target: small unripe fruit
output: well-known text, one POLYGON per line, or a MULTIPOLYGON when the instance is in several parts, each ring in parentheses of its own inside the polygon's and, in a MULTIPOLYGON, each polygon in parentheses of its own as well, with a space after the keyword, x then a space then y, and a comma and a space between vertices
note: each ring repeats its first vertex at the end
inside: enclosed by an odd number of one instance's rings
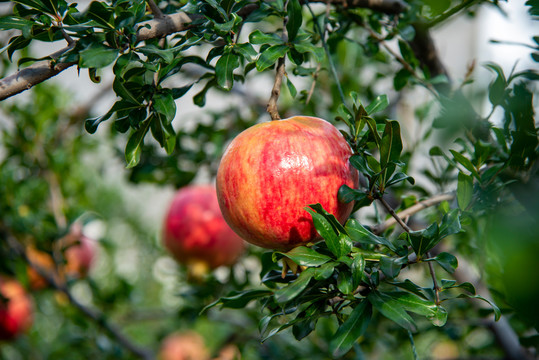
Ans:
POLYGON ((346 221, 352 211, 353 203, 343 203, 338 201, 338 191, 343 184, 354 188, 358 185, 358 171, 349 164, 349 159, 352 154, 351 148, 339 131, 327 121, 312 117, 297 116, 285 120, 273 121, 255 125, 242 132, 230 143, 221 160, 217 175, 217 192, 220 206, 224 217, 229 225, 246 241, 265 248, 280 250, 288 250, 297 246, 320 240, 312 221, 312 216, 304 209, 310 204, 319 203, 342 223, 346 221))
POLYGON ((210 185, 191 185, 178 190, 170 206, 165 218, 163 236, 164 245, 179 262, 191 267, 197 272, 195 267, 205 267, 213 269, 223 265, 231 265, 235 263, 244 251, 245 243, 232 231, 223 218, 218 204, 215 187, 210 185))
POLYGON ((4 277, 0 277, 0 340, 12 340, 22 333, 28 330, 32 324, 33 318, 33 307, 31 299, 21 284, 15 280, 4 277))

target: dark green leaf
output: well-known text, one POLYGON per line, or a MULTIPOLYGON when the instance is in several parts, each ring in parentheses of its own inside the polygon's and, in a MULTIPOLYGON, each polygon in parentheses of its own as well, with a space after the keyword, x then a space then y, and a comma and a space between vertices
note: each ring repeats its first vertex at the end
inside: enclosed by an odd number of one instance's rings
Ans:
POLYGON ((480 176, 477 170, 471 161, 463 155, 456 151, 452 150, 450 150, 455 160, 462 165, 468 170, 478 179, 480 179, 480 176))
POLYGON ((337 234, 329 221, 322 215, 315 212, 309 208, 305 208, 312 216, 313 222, 318 233, 323 237, 331 252, 338 258, 341 254, 341 249, 339 240, 337 234))
POLYGON ((350 219, 346 224, 345 228, 347 233, 353 241, 366 244, 382 245, 395 252, 396 250, 395 246, 388 240, 386 238, 377 236, 375 235, 364 227, 355 219, 350 219))
POLYGON ((258 71, 262 71, 273 65, 279 58, 284 57, 289 49, 287 45, 273 45, 261 53, 260 57, 256 60, 256 67, 258 71))
POLYGON ((473 177, 466 175, 459 171, 458 177, 457 192, 457 199, 458 205, 461 210, 465 210, 471 202, 473 194, 473 177))
POLYGON ((413 294, 405 292, 393 292, 395 293, 390 293, 391 299, 402 306, 407 311, 413 312, 424 316, 431 321, 434 326, 444 326, 447 320, 447 313, 445 309, 440 306, 437 306, 434 302, 426 300, 413 294))
POLYGON ((0 18, 0 29, 7 30, 15 29, 22 30, 32 26, 34 23, 33 21, 23 18, 15 16, 5 16, 0 18))
POLYGON ((279 253, 289 258, 299 265, 312 267, 319 266, 328 262, 332 259, 329 256, 319 253, 313 249, 308 247, 303 246, 299 246, 285 253, 279 253))
POLYGON ((217 305, 221 305, 221 307, 228 308, 240 309, 245 307, 250 301, 263 297, 270 296, 272 293, 272 291, 266 290, 258 290, 248 290, 239 292, 235 291, 232 292, 225 297, 221 297, 221 298, 205 307, 201 312, 202 313, 211 308, 217 305))
POLYGON ((414 185, 415 181, 414 177, 409 176, 402 172, 397 172, 399 173, 394 174, 392 178, 385 184, 386 188, 406 180, 407 181, 412 185, 414 185))
POLYGON ((127 168, 131 168, 135 166, 139 163, 144 138, 149 129, 150 122, 155 120, 151 117, 141 124, 143 125, 131 134, 126 145, 125 152, 125 156, 127 164, 127 168))
POLYGON ((392 298, 388 295, 375 290, 370 293, 367 298, 372 305, 383 315, 409 331, 415 331, 416 327, 415 323, 411 317, 406 312, 405 307, 397 302, 392 298))
POLYGON ((296 97, 297 93, 297 91, 294 85, 290 80, 288 76, 286 76, 286 81, 287 87, 289 90, 290 94, 292 98, 296 97))
POLYGON ((152 100, 153 104, 153 108, 156 112, 164 117, 165 123, 171 123, 175 116, 176 112, 176 105, 171 91, 164 93, 157 93, 153 96, 152 100))
POLYGON ((387 97, 384 93, 384 95, 380 95, 375 98, 365 109, 368 115, 372 115, 373 114, 384 110, 389 104, 389 102, 387 97))
POLYGON ((399 160, 402 149, 402 142, 400 132, 400 127, 398 122, 393 120, 394 121, 386 121, 386 125, 382 137, 380 147, 380 162, 382 169, 386 168, 390 162, 396 162, 399 160))
POLYGON ((417 295, 426 300, 427 298, 425 294, 423 292, 422 288, 417 285, 408 279, 407 278, 404 282, 400 282, 390 283, 393 285, 399 287, 417 295))
POLYGON ((283 304, 295 298, 300 295, 307 286, 315 274, 314 268, 308 268, 301 272, 297 279, 292 282, 287 286, 280 289, 275 292, 275 298, 278 303, 283 304))
POLYGON ((249 43, 257 45, 255 44, 261 45, 265 44, 274 45, 283 45, 284 43, 282 39, 274 33, 267 34, 262 32, 259 30, 254 30, 249 36, 249 43))
POLYGON ((491 301, 485 298, 480 295, 473 295, 465 294, 461 294, 457 297, 460 298, 470 298, 479 299, 488 303, 492 308, 494 312, 495 317, 495 321, 498 321, 501 316, 501 312, 499 308, 491 301))
POLYGON ((363 279, 365 266, 366 264, 365 259, 361 253, 353 253, 352 256, 352 263, 350 267, 352 273, 352 277, 354 288, 357 288, 363 279))
POLYGON ((331 263, 326 263, 317 268, 313 268, 314 274, 314 278, 317 280, 323 280, 327 279, 333 274, 335 267, 338 264, 335 262, 329 262, 331 263))
POLYGON ((299 0, 291 0, 288 2, 287 9, 288 21, 286 25, 288 36, 289 41, 294 41, 297 35, 302 23, 302 7, 299 0))
POLYGON ((331 339, 329 346, 330 351, 334 358, 340 357, 348 352, 356 342, 359 337, 366 331, 372 315, 372 309, 371 304, 367 301, 362 301, 356 306, 331 339))
POLYGON ((303 42, 298 42, 294 43, 294 49, 300 53, 311 53, 315 56, 315 61, 319 62, 323 60, 325 54, 323 48, 312 44, 312 43, 305 41, 301 41, 303 42))
POLYGON ((443 253, 438 254, 434 259, 441 267, 449 273, 454 273, 455 270, 458 266, 458 262, 457 258, 453 255, 446 252, 441 252, 443 253))
POLYGON ((346 271, 342 271, 338 274, 337 283, 337 287, 340 292, 346 295, 350 295, 355 289, 353 286, 352 276, 350 272, 346 271))
POLYGON ((412 75, 409 71, 405 69, 400 69, 397 73, 393 79, 393 85, 396 91, 400 91, 401 89, 405 87, 409 80, 412 75))
POLYGON ((398 258, 392 258, 384 256, 380 258, 380 269, 388 278, 392 279, 398 276, 400 272, 403 262, 403 260, 398 258))
POLYGON ((454 209, 444 215, 440 224, 439 229, 439 233, 440 239, 456 233, 460 232, 461 228, 459 213, 459 209, 454 209))
POLYGON ((439 235, 439 230, 437 222, 431 224, 427 229, 418 231, 412 231, 406 235, 414 251, 418 256, 422 256, 428 251, 438 244, 441 239, 439 235))
POLYGON ((232 53, 228 53, 221 56, 217 62, 215 67, 215 71, 218 85, 222 87, 223 89, 228 90, 232 88, 234 77, 233 71, 239 66, 239 59, 238 55, 232 53))

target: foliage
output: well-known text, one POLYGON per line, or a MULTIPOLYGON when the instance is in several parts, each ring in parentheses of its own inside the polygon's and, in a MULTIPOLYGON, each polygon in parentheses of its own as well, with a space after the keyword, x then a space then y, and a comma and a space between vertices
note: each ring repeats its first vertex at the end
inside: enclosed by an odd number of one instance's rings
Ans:
MULTIPOLYGON (((534 106, 538 75, 535 69, 508 72, 494 62, 483 64, 492 74, 487 88, 474 88, 474 69, 457 85, 437 59, 430 34, 436 26, 458 16, 472 16, 484 5, 503 9, 503 1, 382 1, 377 5, 293 0, 261 1, 92 1, 86 6, 61 0, 18 0, 10 3, 11 13, 0 17, 0 28, 8 36, 2 53, 3 75, 46 62, 45 72, 61 64, 88 70, 88 77, 105 89, 109 78, 115 98, 108 111, 97 113, 91 105, 75 109, 68 94, 47 83, 34 86, 26 97, 11 99, 0 104, 3 113, 0 161, 0 271, 28 285, 27 264, 22 248, 30 245, 55 256, 57 268, 65 261, 55 245, 75 221, 100 228, 100 263, 88 279, 68 279, 66 285, 35 292, 36 320, 31 332, 0 348, 0 358, 152 358, 164 336, 177 330, 194 329, 203 335, 213 357, 230 343, 247 359, 302 358, 411 358, 432 353, 436 345, 448 344, 460 352, 457 356, 514 357, 479 320, 497 332, 501 315, 510 321, 509 329, 530 352, 536 351, 539 317, 535 303, 539 290, 535 284, 539 179, 539 145, 534 106), (305 204, 323 241, 286 252, 264 252, 253 247, 238 265, 209 274, 201 283, 188 278, 185 266, 175 267, 159 245, 160 216, 145 213, 144 189, 162 193, 214 174, 224 147, 236 134, 260 120, 272 87, 259 85, 272 78, 283 60, 286 68, 278 109, 281 114, 309 114, 334 120, 354 152, 349 162, 362 174, 359 188, 341 187, 339 201, 354 202, 354 215, 342 225, 319 204, 305 204), (414 123, 421 130, 418 136, 407 136, 406 122, 396 110, 402 94, 422 94, 421 89, 429 95, 415 109, 414 123), (32 58, 34 46, 39 42, 67 44, 63 50, 42 58, 32 58), (186 98, 204 110, 205 119, 186 119, 186 98), (208 110, 215 99, 227 98, 227 109, 208 110), (126 167, 118 178, 113 176, 120 162, 126 167), (467 267, 479 272, 480 278, 470 278, 467 267)), ((539 11, 536 0, 525 3, 535 21, 539 11)), ((538 62, 538 40, 534 36, 531 57, 538 62)), ((0 80, 0 92, 11 84, 0 80)))

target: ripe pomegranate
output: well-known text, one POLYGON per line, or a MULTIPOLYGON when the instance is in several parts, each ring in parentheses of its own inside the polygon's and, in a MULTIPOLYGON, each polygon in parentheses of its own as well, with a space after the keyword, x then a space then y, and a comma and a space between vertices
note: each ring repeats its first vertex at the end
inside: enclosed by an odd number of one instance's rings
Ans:
POLYGON ((297 116, 288 119, 257 124, 240 133, 230 144, 223 155, 217 174, 217 191, 219 202, 224 218, 234 231, 248 242, 266 248, 280 250, 288 250, 296 246, 319 240, 311 216, 304 208, 310 204, 319 203, 342 223, 348 219, 354 203, 340 203, 337 196, 339 188, 345 184, 351 187, 357 187, 359 172, 349 164, 349 158, 352 154, 350 147, 340 132, 327 121, 315 117, 297 116))
POLYGON ((235 234, 225 222, 218 205, 215 187, 210 185, 191 185, 178 190, 173 199, 165 218, 163 236, 164 245, 179 262, 192 267, 201 265, 209 269, 213 269, 223 265, 231 265, 235 263, 244 251, 245 244, 242 239, 235 234))

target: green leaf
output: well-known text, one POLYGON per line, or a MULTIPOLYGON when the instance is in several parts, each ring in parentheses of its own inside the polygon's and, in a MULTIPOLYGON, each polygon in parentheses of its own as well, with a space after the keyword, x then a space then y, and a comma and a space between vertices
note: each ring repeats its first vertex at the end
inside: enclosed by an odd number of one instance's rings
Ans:
POLYGON ((404 306, 396 301, 388 295, 375 290, 370 293, 367 298, 372 305, 383 315, 389 319, 393 321, 402 327, 410 331, 415 331, 416 327, 415 323, 411 317, 407 314, 404 306))
POLYGON ((326 255, 318 253, 317 251, 311 248, 303 246, 299 246, 285 253, 277 252, 294 261, 296 263, 301 266, 306 266, 310 267, 319 266, 331 261, 330 257, 326 255))
POLYGON ((393 301, 403 306, 404 310, 425 316, 436 326, 444 326, 447 320, 447 311, 440 306, 437 306, 434 302, 426 300, 413 294, 405 292, 394 292, 389 294, 393 301))
MULTIPOLYGON (((366 121, 370 131, 370 133, 373 137, 373 139, 376 144, 377 148, 380 148, 381 139, 377 129, 377 125, 375 121, 375 120, 370 117, 364 117, 365 121, 366 121)), ((372 169, 375 170, 376 172, 376 169, 372 169)), ((372 165, 371 168, 373 168, 372 165)))
POLYGON ((286 76, 286 81, 287 87, 289 91, 292 98, 295 98, 297 94, 297 92, 296 88, 292 82, 290 80, 288 76, 286 76))
POLYGON ((457 195, 457 199, 458 205, 461 210, 465 210, 471 202, 473 194, 473 177, 465 174, 461 172, 458 173, 457 195))
MULTIPOLYGON (((386 169, 390 162, 395 162, 399 161, 401 150, 402 152, 402 142, 400 132, 400 127, 398 122, 393 120, 394 121, 386 121, 386 125, 382 137, 380 147, 380 162, 382 169, 386 169)), ((387 174, 388 176, 391 174, 387 174)))
POLYGON ((331 252, 337 257, 339 257, 341 253, 340 243, 337 234, 329 221, 322 215, 315 212, 306 206, 305 210, 311 214, 313 221, 315 227, 318 233, 323 237, 331 252))
POLYGON ((454 273, 455 270, 458 266, 458 262, 457 258, 453 255, 449 253, 445 252, 442 252, 436 256, 436 257, 432 259, 437 262, 441 267, 449 273, 454 273))
POLYGON ((280 289, 275 292, 275 298, 278 303, 283 304, 295 298, 300 295, 307 286, 315 274, 314 269, 312 268, 308 268, 301 272, 297 279, 292 282, 287 286, 280 289))
POLYGON ((344 203, 348 203, 355 200, 354 209, 356 210, 364 206, 368 206, 372 203, 373 199, 369 197, 369 196, 365 191, 353 189, 347 185, 343 185, 339 188, 338 195, 338 200, 344 203))
POLYGON ((380 269, 388 278, 392 279, 398 276, 400 272, 402 265, 406 260, 406 257, 404 260, 400 258, 395 258, 385 257, 385 256, 380 258, 380 269))
POLYGON ((278 59, 286 55, 289 49, 288 45, 273 45, 262 52, 260 56, 256 62, 256 67, 258 71, 262 71, 273 65, 278 59))
POLYGON ((347 233, 353 241, 366 244, 382 245, 394 252, 396 252, 396 248, 387 238, 381 237, 375 235, 364 227, 355 219, 350 219, 346 224, 345 228, 347 233))
POLYGON ((356 306, 345 321, 339 327, 337 331, 331 339, 329 346, 329 349, 335 359, 345 354, 351 349, 358 339, 358 338, 362 336, 366 330, 370 321, 372 314, 372 305, 367 301, 362 301, 356 306))
POLYGON ((315 280, 323 280, 327 279, 331 276, 333 275, 335 267, 339 264, 335 262, 330 262, 324 264, 319 267, 315 268, 313 268, 314 276, 315 280))
POLYGON ((230 90, 232 87, 234 79, 233 71, 239 66, 239 59, 238 55, 232 53, 228 53, 221 56, 217 62, 215 67, 215 71, 218 85, 226 90, 230 90))
POLYGON ((426 300, 427 300, 427 296, 423 293, 423 289, 408 279, 407 279, 403 282, 395 282, 390 284, 393 285, 408 291, 426 300))
POLYGON ((302 7, 299 0, 291 0, 288 2, 287 9, 288 21, 286 25, 288 36, 289 41, 294 41, 302 24, 302 7))
POLYGON ((365 109, 368 115, 372 115, 373 114, 384 110, 389 105, 389 101, 388 100, 387 95, 383 94, 385 95, 380 95, 375 98, 365 109))
POLYGON ((397 73, 393 79, 393 85, 396 91, 399 91, 403 89, 407 84, 412 75, 409 71, 405 69, 400 69, 397 73))
POLYGON ((3 16, 5 17, 0 17, 0 29, 5 30, 17 29, 18 30, 24 30, 32 26, 34 23, 33 21, 23 18, 15 16, 3 16))
POLYGON ((299 52, 300 53, 311 53, 315 56, 315 61, 320 62, 324 59, 324 55, 325 55, 323 48, 319 46, 313 45, 312 43, 305 41, 301 41, 303 42, 295 42, 293 45, 295 50, 299 52))
POLYGON ((113 49, 97 43, 93 43, 92 45, 85 49, 79 52, 79 67, 84 68, 101 68, 111 64, 115 61, 119 53, 118 49, 113 49))
POLYGON ((352 263, 350 267, 352 273, 352 277, 353 283, 354 288, 357 288, 363 279, 366 262, 364 256, 360 253, 353 253, 352 256, 352 263))
POLYGON ((156 112, 164 117, 165 123, 171 123, 175 116, 176 112, 176 105, 171 91, 165 92, 157 93, 152 97, 153 108, 156 112))
POLYGON ((406 180, 407 181, 412 185, 414 185, 415 181, 414 177, 409 176, 402 172, 397 172, 399 173, 394 174, 392 178, 388 181, 386 182, 385 186, 386 188, 406 180))
POLYGON ((353 286, 352 276, 350 272, 346 271, 340 271, 338 275, 337 282, 337 287, 340 292, 346 295, 350 295, 355 289, 353 286))
POLYGON ((244 58, 249 62, 257 55, 256 51, 250 43, 245 43, 241 44, 236 44, 233 49, 234 52, 240 55, 244 58))
POLYGON ((259 30, 254 30, 249 36, 249 41, 251 44, 260 45, 266 44, 273 45, 282 45, 285 43, 284 42, 279 36, 274 33, 269 33, 271 34, 264 33, 259 30))
POLYGON ((499 105, 503 102, 503 99, 505 95, 505 90, 508 84, 504 74, 503 69, 498 65, 493 63, 489 63, 484 66, 492 70, 497 73, 497 77, 489 86, 489 100, 494 106, 499 105))
POLYGON ((439 235, 441 239, 450 235, 455 234, 461 231, 461 227, 459 213, 459 209, 454 209, 444 215, 440 224, 439 229, 439 235))
POLYGON ((456 151, 452 150, 450 150, 455 160, 462 165, 468 170, 478 179, 480 179, 480 176, 472 162, 467 158, 463 155, 456 151))
POLYGON ((126 145, 125 152, 125 156, 127 164, 127 168, 131 168, 135 166, 139 163, 144 138, 149 129, 150 122, 155 120, 150 116, 147 120, 142 123, 142 126, 131 134, 126 145))
POLYGON ((404 235, 407 237, 407 238, 415 253, 420 257, 422 256, 436 245, 441 239, 439 233, 439 229, 438 225, 435 221, 426 229, 418 231, 413 231, 404 235))
POLYGON ((362 173, 372 177, 374 175, 375 171, 372 170, 367 162, 367 159, 363 156, 356 154, 351 156, 349 160, 352 165, 362 173))
POLYGON ((226 296, 221 298, 206 306, 201 312, 202 313, 213 307, 220 304, 222 308, 228 308, 239 309, 244 308, 247 304, 253 300, 271 295, 273 291, 257 289, 255 290, 248 290, 239 292, 237 291, 233 291, 226 296))
POLYGON ((499 320, 501 316, 501 312, 499 308, 491 301, 479 295, 460 294, 457 298, 468 298, 479 299, 488 303, 492 308, 494 312, 495 317, 495 321, 499 320))

